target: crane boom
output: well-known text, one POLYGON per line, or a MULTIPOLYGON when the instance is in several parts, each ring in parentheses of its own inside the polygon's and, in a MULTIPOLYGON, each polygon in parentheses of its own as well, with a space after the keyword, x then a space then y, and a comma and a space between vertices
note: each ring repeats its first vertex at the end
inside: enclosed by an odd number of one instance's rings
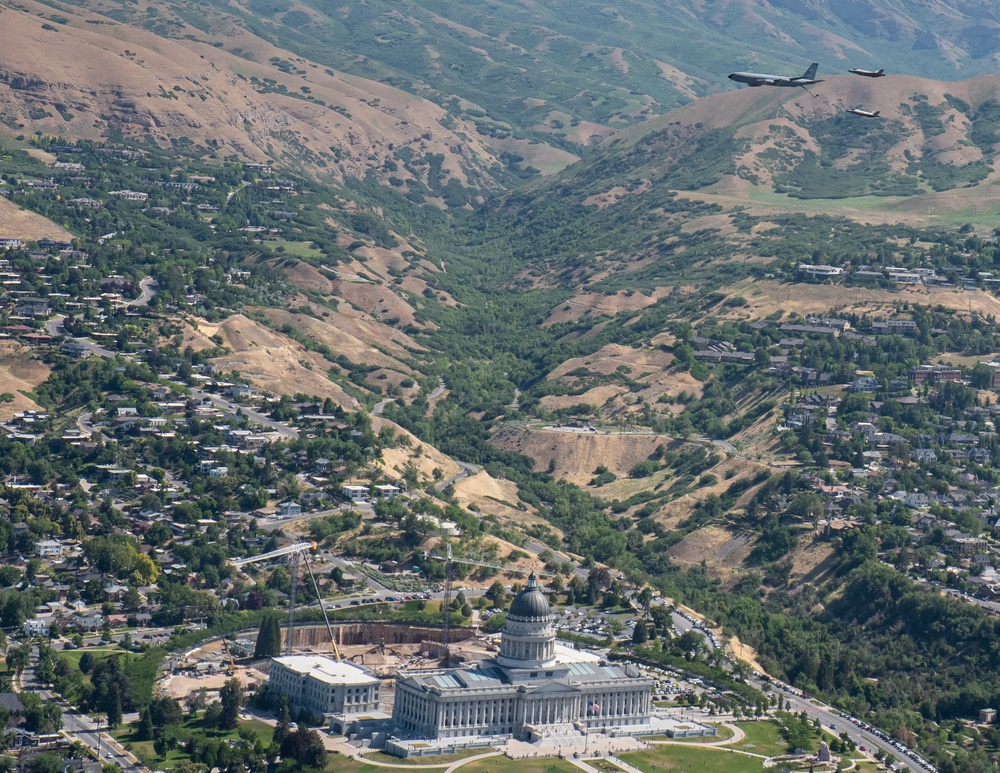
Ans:
MULTIPOLYGON (((288 557, 291 565, 291 579, 289 611, 289 615, 286 638, 286 654, 291 654, 292 640, 294 626, 295 604, 298 568, 298 563, 301 556, 316 548, 316 543, 303 542, 290 545, 262 554, 245 558, 231 560, 230 563, 238 569, 250 564, 268 561, 272 559, 288 557)), ((305 564, 314 588, 326 625, 337 660, 341 659, 335 636, 314 574, 307 558, 305 564)))
POLYGON ((230 564, 238 568, 243 566, 289 555, 295 553, 300 553, 312 550, 317 544, 313 543, 302 542, 286 546, 260 555, 230 560, 230 564))
MULTIPOLYGON (((442 608, 443 628, 443 643, 445 650, 445 663, 450 662, 450 642, 452 586, 453 582, 453 565, 457 563, 480 567, 491 568, 508 573, 524 574, 530 571, 493 562, 475 560, 454 556, 450 541, 447 545, 446 556, 430 554, 425 552, 425 557, 445 562, 446 570, 442 608)), ((542 576, 555 576, 549 572, 535 572, 542 576)))

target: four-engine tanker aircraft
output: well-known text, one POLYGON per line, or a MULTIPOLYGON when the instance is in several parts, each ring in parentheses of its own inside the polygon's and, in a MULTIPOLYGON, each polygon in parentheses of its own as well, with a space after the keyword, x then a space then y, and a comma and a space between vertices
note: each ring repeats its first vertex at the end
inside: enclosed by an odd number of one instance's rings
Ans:
POLYGON ((815 78, 819 63, 812 63, 808 69, 802 76, 792 77, 760 73, 742 72, 736 72, 729 75, 729 79, 737 82, 746 84, 751 87, 767 86, 788 87, 804 87, 821 82, 815 78))
MULTIPOLYGON (((811 94, 807 86, 822 82, 822 80, 815 78, 819 63, 812 63, 802 76, 792 77, 760 73, 744 72, 731 73, 728 78, 739 83, 743 83, 751 87, 769 86, 786 87, 801 87, 811 94)), ((847 108, 846 112, 868 119, 875 119, 880 117, 880 110, 870 111, 857 106, 853 108, 847 108)), ((861 76, 873 78, 883 77, 885 74, 883 68, 876 71, 853 68, 849 72, 861 76)))

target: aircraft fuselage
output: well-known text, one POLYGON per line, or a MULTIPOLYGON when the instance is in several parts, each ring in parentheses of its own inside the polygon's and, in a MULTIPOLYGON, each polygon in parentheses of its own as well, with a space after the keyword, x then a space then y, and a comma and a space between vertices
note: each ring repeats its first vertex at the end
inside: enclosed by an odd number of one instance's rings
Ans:
POLYGON ((728 79, 754 87, 765 86, 788 87, 802 87, 822 82, 822 80, 799 77, 789 77, 770 74, 743 72, 729 74, 728 79))

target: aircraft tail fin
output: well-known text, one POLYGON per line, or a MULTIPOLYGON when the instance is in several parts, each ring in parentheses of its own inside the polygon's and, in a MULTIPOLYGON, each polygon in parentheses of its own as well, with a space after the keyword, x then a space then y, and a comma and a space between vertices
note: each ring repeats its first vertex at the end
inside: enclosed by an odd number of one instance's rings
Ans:
POLYGON ((873 116, 876 117, 877 117, 880 115, 880 111, 877 110, 873 112, 873 116))
POLYGON ((884 74, 884 68, 877 70, 877 74, 882 75, 880 74, 884 74))
POLYGON ((811 80, 815 79, 818 67, 818 63, 812 63, 802 77, 802 78, 806 79, 811 80))

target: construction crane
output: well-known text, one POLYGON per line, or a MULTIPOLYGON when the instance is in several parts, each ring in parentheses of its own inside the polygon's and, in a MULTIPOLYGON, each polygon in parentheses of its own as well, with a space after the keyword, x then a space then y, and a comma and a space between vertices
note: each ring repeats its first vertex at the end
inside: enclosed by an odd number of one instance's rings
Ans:
MULTIPOLYGON (((431 558, 445 562, 446 570, 443 605, 443 644, 445 648, 445 661, 450 663, 450 619, 452 595, 453 569, 454 564, 463 564, 472 566, 496 569, 505 573, 522 575, 533 571, 494 562, 484 561, 454 556, 451 543, 447 543, 446 556, 430 554, 425 552, 425 558, 431 558)), ((534 572, 540 576, 554 576, 549 572, 534 572)))
POLYGON ((233 656, 229 639, 229 634, 223 634, 223 646, 229 662, 229 667, 228 676, 234 676, 237 672, 237 667, 233 656))
MULTIPOLYGON (((316 547, 316 542, 302 542, 286 546, 260 555, 231 560, 230 562, 235 568, 240 569, 249 564, 264 562, 284 557, 289 562, 290 573, 289 613, 285 649, 286 656, 292 654, 292 649, 299 561, 316 547)), ((335 635, 324 605, 315 576, 310 563, 306 558, 304 562, 310 576, 337 661, 341 658, 335 635)))

